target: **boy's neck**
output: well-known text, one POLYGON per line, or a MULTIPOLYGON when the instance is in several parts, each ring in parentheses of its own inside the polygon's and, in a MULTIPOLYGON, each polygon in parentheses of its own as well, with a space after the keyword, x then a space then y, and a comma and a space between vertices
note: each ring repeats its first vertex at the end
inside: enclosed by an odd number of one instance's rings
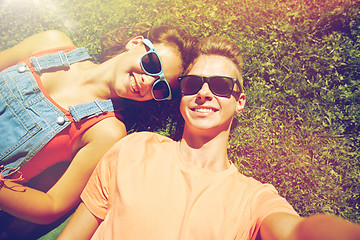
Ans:
POLYGON ((221 132, 221 133, 213 137, 205 136, 201 136, 192 134, 188 134, 186 130, 184 130, 183 137, 180 142, 180 152, 184 160, 189 163, 208 170, 216 172, 223 171, 229 167, 229 163, 227 155, 227 146, 229 134, 228 131, 221 132))

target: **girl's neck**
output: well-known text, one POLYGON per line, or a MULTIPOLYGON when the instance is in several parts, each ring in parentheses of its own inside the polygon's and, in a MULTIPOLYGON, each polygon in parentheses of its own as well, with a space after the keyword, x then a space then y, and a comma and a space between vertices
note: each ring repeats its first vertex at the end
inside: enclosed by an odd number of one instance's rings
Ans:
POLYGON ((70 69, 66 71, 61 71, 45 73, 41 76, 41 81, 45 89, 52 99, 65 109, 70 106, 87 102, 97 99, 104 100, 106 97, 108 91, 104 76, 99 71, 99 65, 93 63, 89 61, 86 61, 72 64, 70 69))

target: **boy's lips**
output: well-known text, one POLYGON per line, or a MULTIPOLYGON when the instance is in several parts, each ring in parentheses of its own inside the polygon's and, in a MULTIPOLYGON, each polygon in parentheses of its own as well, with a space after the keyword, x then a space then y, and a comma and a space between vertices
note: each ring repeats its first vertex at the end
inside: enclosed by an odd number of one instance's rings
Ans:
POLYGON ((196 107, 190 108, 192 111, 202 113, 213 113, 218 111, 218 109, 211 107, 206 107, 198 106, 200 107, 196 107))

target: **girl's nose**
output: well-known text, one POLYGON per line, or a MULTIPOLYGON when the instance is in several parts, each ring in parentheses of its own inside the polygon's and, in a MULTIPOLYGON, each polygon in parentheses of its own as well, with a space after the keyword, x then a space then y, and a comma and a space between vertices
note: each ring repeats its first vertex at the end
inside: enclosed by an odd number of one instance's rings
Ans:
POLYGON ((150 86, 150 88, 158 77, 156 76, 151 76, 146 74, 142 74, 141 77, 142 84, 146 86, 150 86))
POLYGON ((142 94, 144 96, 149 96, 150 99, 153 98, 151 92, 152 87, 154 82, 155 82, 158 77, 154 76, 151 76, 146 74, 142 74, 141 77, 141 82, 142 94))

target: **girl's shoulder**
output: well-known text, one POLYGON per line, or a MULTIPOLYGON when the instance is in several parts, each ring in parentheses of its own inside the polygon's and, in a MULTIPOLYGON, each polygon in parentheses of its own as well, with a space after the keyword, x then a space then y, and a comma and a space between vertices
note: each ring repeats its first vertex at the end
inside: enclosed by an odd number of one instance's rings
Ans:
POLYGON ((49 30, 31 36, 29 37, 19 44, 20 45, 22 44, 25 51, 25 52, 29 53, 28 55, 34 54, 34 53, 50 49, 58 48, 68 46, 75 46, 72 40, 64 33, 60 31, 56 30, 49 30))
POLYGON ((49 49, 53 49, 63 47, 73 47, 75 46, 72 40, 64 33, 60 31, 56 30, 50 30, 35 34, 26 38, 17 44, 12 47, 7 49, 0 52, 0 71, 10 66, 17 64, 21 60, 36 53, 49 49))

